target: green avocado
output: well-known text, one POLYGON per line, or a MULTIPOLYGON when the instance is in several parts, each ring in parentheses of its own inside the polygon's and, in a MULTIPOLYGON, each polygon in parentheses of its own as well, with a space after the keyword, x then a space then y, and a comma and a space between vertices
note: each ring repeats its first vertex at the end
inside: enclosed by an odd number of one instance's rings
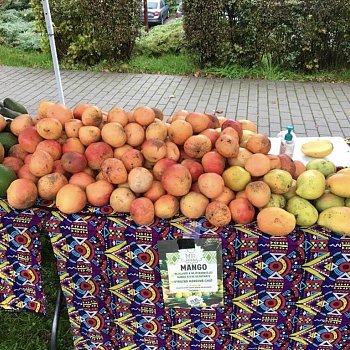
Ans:
POLYGON ((0 135, 0 142, 4 147, 5 151, 5 155, 7 155, 9 150, 13 145, 18 144, 18 140, 17 137, 10 132, 1 132, 0 135))
POLYGON ((5 98, 3 102, 4 107, 5 107, 13 111, 15 111, 21 114, 28 114, 28 112, 26 108, 18 102, 14 100, 11 98, 5 98))
POLYGON ((10 127, 11 123, 12 120, 10 119, 6 119, 6 126, 4 130, 2 131, 5 132, 11 132, 11 131, 10 127))
POLYGON ((18 112, 10 109, 6 107, 2 106, 2 108, 0 105, 0 114, 7 118, 13 119, 20 115, 22 114, 18 112))
POLYGON ((13 181, 16 179, 16 175, 14 171, 4 165, 0 164, 0 196, 5 196, 6 194, 6 192, 12 181, 13 181))

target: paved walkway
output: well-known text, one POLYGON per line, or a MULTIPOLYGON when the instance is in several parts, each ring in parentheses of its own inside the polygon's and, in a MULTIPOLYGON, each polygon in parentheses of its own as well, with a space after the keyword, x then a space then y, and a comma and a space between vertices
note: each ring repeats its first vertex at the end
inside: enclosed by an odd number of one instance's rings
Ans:
MULTIPOLYGON (((297 135, 304 136, 350 136, 350 84, 282 82, 259 80, 242 80, 212 79, 176 76, 140 74, 103 73, 80 71, 62 71, 62 80, 67 106, 74 107, 77 103, 86 102, 93 103, 105 110, 118 105, 130 110, 139 105, 146 105, 159 107, 167 117, 177 110, 184 109, 201 112, 217 111, 230 118, 249 119, 257 123, 260 132, 273 136, 290 123, 294 124, 297 135)), ((31 114, 35 114, 38 103, 42 100, 58 101, 54 71, 46 70, 8 67, 0 66, 0 99, 11 97, 19 101, 26 106, 31 114)))

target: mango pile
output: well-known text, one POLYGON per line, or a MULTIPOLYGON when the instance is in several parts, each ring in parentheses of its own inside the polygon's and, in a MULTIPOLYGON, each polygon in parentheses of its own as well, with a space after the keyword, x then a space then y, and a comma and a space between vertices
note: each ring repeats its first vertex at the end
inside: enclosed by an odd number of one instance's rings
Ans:
MULTIPOLYGON (((286 235, 293 231, 296 225, 309 226, 316 223, 341 234, 350 234, 350 169, 337 170, 334 164, 325 158, 316 158, 305 164, 286 155, 270 155, 271 141, 266 135, 259 133, 255 124, 248 120, 235 120, 209 113, 203 113, 181 110, 166 118, 159 109, 146 106, 140 106, 128 112, 118 105, 107 112, 92 104, 79 104, 72 110, 64 105, 43 100, 39 105, 35 116, 19 111, 11 118, 0 114, 0 196, 6 196, 10 205, 18 210, 32 207, 38 198, 54 201, 58 209, 65 215, 81 211, 88 204, 95 206, 111 206, 115 212, 129 213, 137 225, 150 225, 156 217, 168 219, 180 214, 194 220, 204 215, 213 226, 220 227, 230 223, 245 224, 256 220, 260 230, 271 235, 286 235)), ((12 108, 18 108, 15 101, 10 99, 12 108)), ((326 153, 315 151, 314 156, 326 153)), ((328 147, 328 154, 333 149, 328 147)))

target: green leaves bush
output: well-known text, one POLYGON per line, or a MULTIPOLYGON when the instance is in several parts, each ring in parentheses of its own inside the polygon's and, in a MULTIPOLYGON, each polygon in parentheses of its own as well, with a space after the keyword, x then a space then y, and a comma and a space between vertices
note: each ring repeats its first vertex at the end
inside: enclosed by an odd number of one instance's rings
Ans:
POLYGON ((0 8, 3 10, 14 9, 19 11, 22 10, 30 8, 30 0, 0 0, 0 8))
POLYGON ((176 11, 177 7, 179 3, 179 0, 165 0, 165 2, 169 7, 170 15, 174 15, 176 11))
POLYGON ((350 67, 350 0, 335 0, 331 1, 317 0, 302 1, 298 0, 212 0, 209 7, 204 0, 183 0, 183 5, 186 40, 190 52, 194 53, 201 65, 237 63, 253 67, 259 66, 268 56, 269 64, 281 66, 285 68, 311 71, 325 68, 350 67))
POLYGON ((143 54, 149 56, 158 56, 166 54, 175 54, 180 53, 185 51, 184 33, 182 20, 178 19, 180 20, 173 21, 166 25, 162 25, 154 27, 150 32, 143 32, 140 38, 136 42, 134 54, 143 54))
POLYGON ((229 39, 227 36, 227 28, 225 29, 224 2, 224 0, 211 0, 209 6, 206 0, 183 0, 184 26, 186 46, 189 53, 200 66, 220 64, 227 60, 226 54, 228 49, 229 39))
POLYGON ((21 10, 11 9, 0 12, 0 43, 9 46, 19 48, 25 50, 40 50, 40 35, 35 31, 35 27, 34 16, 30 9, 21 10))
MULTIPOLYGON (((116 61, 130 58, 136 39, 139 34, 140 23, 139 19, 141 7, 141 2, 138 0, 121 0, 117 1, 111 0, 98 1, 92 0, 51 0, 50 4, 52 20, 54 25, 55 37, 57 49, 60 57, 64 56, 69 61, 90 64, 94 64, 104 60, 116 61)), ((42 46, 48 51, 48 44, 46 32, 46 28, 40 0, 31 0, 35 12, 39 30, 42 34, 43 40, 42 46)))

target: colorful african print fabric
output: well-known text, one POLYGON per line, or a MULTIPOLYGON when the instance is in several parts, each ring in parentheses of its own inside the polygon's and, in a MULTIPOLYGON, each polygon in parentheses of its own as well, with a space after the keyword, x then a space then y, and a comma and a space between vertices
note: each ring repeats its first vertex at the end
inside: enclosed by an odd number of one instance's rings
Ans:
POLYGON ((53 212, 46 224, 55 253, 62 288, 66 298, 76 349, 171 350, 313 350, 350 350, 350 238, 346 238, 315 226, 305 229, 298 228, 286 237, 270 237, 259 231, 254 223, 242 226, 229 225, 223 228, 214 228, 204 218, 194 221, 181 217, 170 220, 157 220, 150 226, 138 226, 125 214, 112 214, 109 207, 99 208, 88 208, 84 213, 69 215, 53 212), (164 240, 207 237, 221 239, 223 252, 224 305, 216 307, 165 308, 162 293, 157 241, 164 240))
POLYGON ((5 200, 0 199, 0 308, 11 311, 31 310, 32 311, 45 314, 45 300, 43 289, 41 274, 41 246, 40 233, 43 223, 43 219, 49 214, 45 210, 34 208, 23 210, 15 210, 9 206, 5 200))

